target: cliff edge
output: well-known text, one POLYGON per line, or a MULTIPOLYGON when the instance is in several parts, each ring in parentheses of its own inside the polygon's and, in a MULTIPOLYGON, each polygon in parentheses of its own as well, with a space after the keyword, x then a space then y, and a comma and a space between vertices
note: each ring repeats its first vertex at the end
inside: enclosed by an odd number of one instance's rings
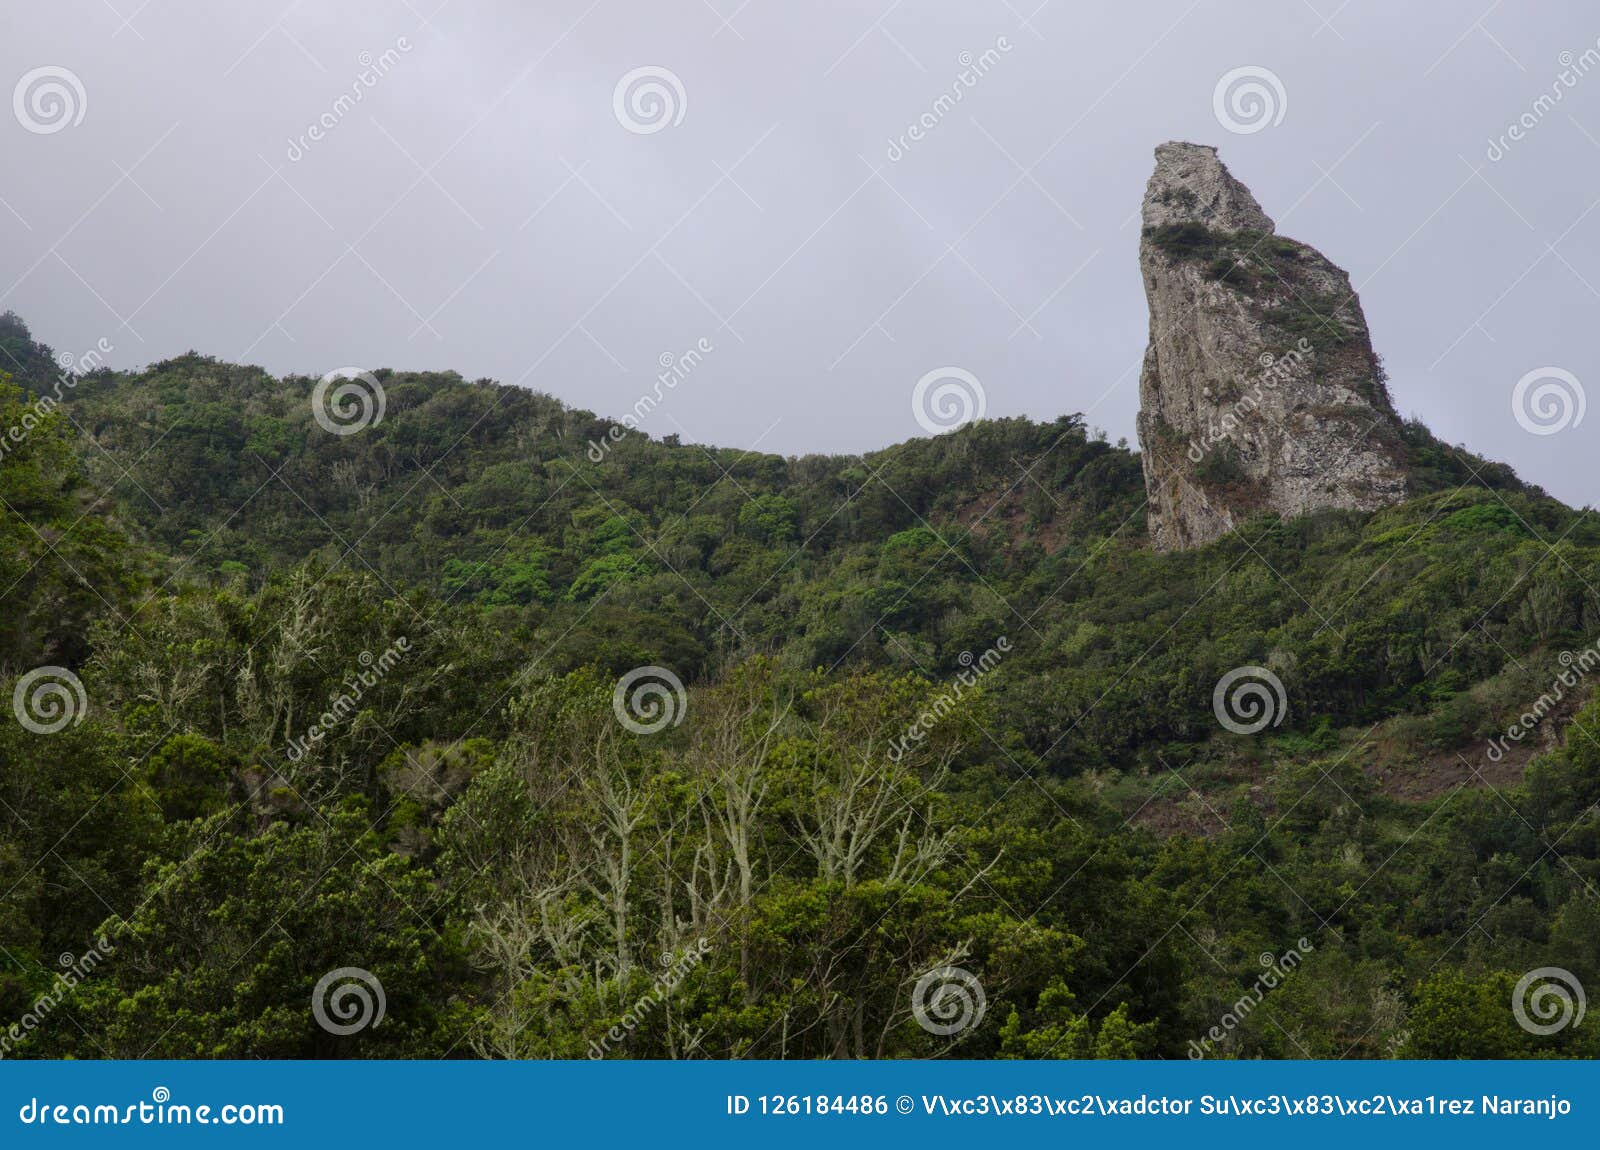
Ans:
POLYGON ((1139 260, 1150 310, 1150 338, 1141 375, 1141 408, 1138 421, 1152 540, 1159 550, 1198 547, 1221 537, 1251 514, 1269 510, 1289 517, 1324 509, 1374 510, 1407 497, 1408 485, 1400 428, 1360 305, 1346 273, 1309 246, 1277 235, 1274 222, 1208 146, 1173 142, 1156 148, 1156 167, 1145 192, 1139 260))

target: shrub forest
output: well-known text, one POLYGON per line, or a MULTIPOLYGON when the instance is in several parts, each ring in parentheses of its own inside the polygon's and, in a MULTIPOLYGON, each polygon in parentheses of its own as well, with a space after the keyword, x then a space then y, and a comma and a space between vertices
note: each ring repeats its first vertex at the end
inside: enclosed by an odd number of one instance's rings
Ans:
POLYGON ((1417 496, 1385 511, 1255 520, 1213 547, 1166 555, 1148 547, 1139 456, 1070 417, 989 420, 859 457, 785 458, 656 438, 534 392, 456 376, 382 371, 383 418, 345 435, 314 419, 315 381, 189 355, 134 372, 65 376, 14 315, 0 324, 0 688, 0 1039, 9 1058, 531 1058, 1556 1058, 1600 1056, 1600 1024, 1538 1033, 1513 1008, 1526 973, 1551 966, 1600 988, 1600 706, 1588 682, 1600 629, 1600 526, 1494 465, 1406 425, 1417 496), (1266 723, 1223 722, 1218 685, 1236 668, 1271 671, 1266 723), (352 1032, 317 999, 330 976, 355 969, 382 1016, 352 1032))

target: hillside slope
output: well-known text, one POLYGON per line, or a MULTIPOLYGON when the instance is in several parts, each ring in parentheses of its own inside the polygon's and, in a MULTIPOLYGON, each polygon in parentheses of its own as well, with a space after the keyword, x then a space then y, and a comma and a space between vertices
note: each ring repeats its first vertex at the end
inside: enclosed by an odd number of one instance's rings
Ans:
POLYGON ((1406 425, 1417 498, 1380 511, 1251 518, 1210 546, 1162 555, 1148 545, 1140 456, 1087 435, 1078 419, 988 421, 858 458, 768 456, 648 439, 543 396, 452 376, 380 372, 383 419, 344 435, 317 421, 312 381, 194 357, 73 380, 59 409, 39 411, 43 348, 1 406, 8 425, 34 424, 0 465, 5 688, 44 668, 79 685, 66 723, 0 724, 0 1005, 19 1014, 54 984, 54 955, 106 942, 116 957, 76 986, 20 1053, 89 1056, 631 1056, 1186 1056, 1254 981, 1264 952, 1303 960, 1254 1015, 1201 1049, 1206 1056, 1594 1056, 1593 1028, 1536 1037, 1505 1010, 1518 973, 1548 964, 1599 980, 1600 705, 1588 700, 1600 618, 1600 537, 1591 518, 1406 425), (350 966, 382 981, 386 1025, 345 1038, 320 1027, 307 1001, 322 974, 350 966), (913 998, 923 973, 965 970, 986 995, 986 1017, 952 1034, 928 1029, 913 998), (1282 687, 1241 712, 1222 690, 1241 671, 1282 687), (679 972, 657 1011, 635 1017, 666 952, 679 972), (645 671, 657 693, 629 694, 645 671))

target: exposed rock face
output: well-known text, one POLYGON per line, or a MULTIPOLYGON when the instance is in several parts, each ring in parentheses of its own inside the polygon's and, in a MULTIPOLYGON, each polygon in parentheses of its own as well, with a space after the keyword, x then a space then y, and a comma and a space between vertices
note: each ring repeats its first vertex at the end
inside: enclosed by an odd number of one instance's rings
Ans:
POLYGON ((1211 147, 1171 142, 1156 148, 1156 167, 1144 197, 1140 263, 1150 309, 1150 340, 1143 367, 1138 428, 1149 501, 1148 524, 1157 549, 1197 547, 1223 536, 1252 513, 1271 510, 1287 517, 1328 508, 1374 510, 1406 496, 1405 446, 1362 312, 1346 274, 1309 246, 1281 237, 1250 191, 1230 175, 1211 147))

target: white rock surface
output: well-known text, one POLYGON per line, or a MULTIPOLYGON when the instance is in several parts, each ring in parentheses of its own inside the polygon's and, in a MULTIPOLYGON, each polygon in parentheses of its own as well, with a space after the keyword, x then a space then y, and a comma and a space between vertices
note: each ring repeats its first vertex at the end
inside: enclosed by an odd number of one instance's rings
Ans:
POLYGON ((1328 508, 1372 510, 1406 498, 1405 448, 1357 297, 1346 274, 1309 246, 1282 238, 1248 189, 1232 177, 1210 146, 1167 142, 1156 149, 1157 164, 1144 198, 1140 261, 1150 312, 1150 340, 1142 372, 1139 429, 1152 539, 1159 549, 1195 548, 1219 538, 1260 510, 1293 516, 1328 508))

